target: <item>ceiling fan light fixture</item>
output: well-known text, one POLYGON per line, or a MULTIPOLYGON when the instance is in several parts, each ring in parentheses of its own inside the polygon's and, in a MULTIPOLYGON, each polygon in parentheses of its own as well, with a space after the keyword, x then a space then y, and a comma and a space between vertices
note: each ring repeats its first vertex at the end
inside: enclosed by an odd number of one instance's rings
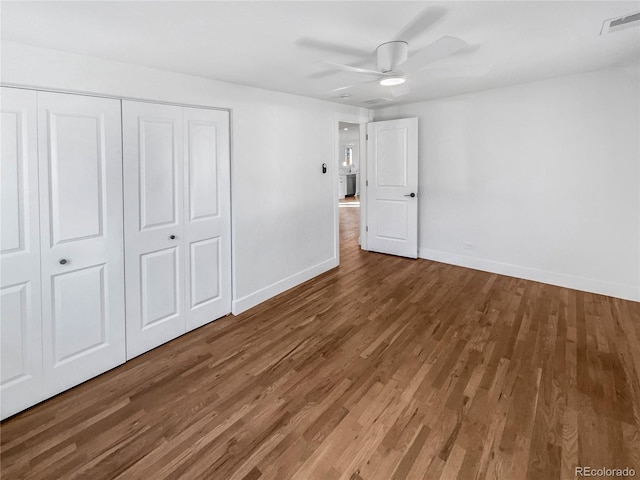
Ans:
POLYGON ((380 80, 380 85, 385 86, 394 86, 398 85, 403 84, 406 80, 404 76, 389 76, 380 80))

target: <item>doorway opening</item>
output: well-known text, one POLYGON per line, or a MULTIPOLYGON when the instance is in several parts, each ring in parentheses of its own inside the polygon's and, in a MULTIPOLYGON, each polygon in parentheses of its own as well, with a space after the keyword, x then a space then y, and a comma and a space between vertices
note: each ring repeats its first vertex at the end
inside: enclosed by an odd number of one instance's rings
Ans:
POLYGON ((367 251, 366 222, 367 211, 366 184, 366 150, 367 144, 366 137, 369 115, 362 114, 356 115, 338 113, 334 118, 333 130, 334 134, 334 157, 332 177, 334 205, 334 226, 335 242, 334 242, 336 265, 339 265, 341 256, 350 252, 357 253, 361 248, 367 251), (346 184, 351 181, 351 185, 346 184))
POLYGON ((360 209, 361 165, 360 124, 340 121, 338 125, 338 181, 339 233, 341 249, 346 250, 359 249, 361 208, 360 209))

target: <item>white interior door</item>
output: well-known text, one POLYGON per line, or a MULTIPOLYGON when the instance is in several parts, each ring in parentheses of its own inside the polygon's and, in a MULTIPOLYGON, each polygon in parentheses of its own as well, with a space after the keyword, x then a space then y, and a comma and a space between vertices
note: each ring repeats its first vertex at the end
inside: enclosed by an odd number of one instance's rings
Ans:
POLYGON ((44 374, 47 393, 52 395, 125 362, 124 286, 122 205, 122 159, 120 119, 120 104, 117 100, 75 95, 38 92, 38 117, 42 294, 44 374))
POLYGON ((368 124, 367 167, 368 184, 367 191, 367 250, 413 258, 417 258, 418 159, 417 118, 409 118, 389 121, 373 122, 368 124))
POLYGON ((182 107, 127 101, 123 101, 124 188, 125 198, 125 213, 127 336, 127 358, 132 358, 174 338, 186 332, 185 308, 183 227, 184 223, 184 170, 182 140, 182 107))
POLYGON ((185 226, 184 230, 186 262, 185 267, 187 318, 187 330, 194 329, 229 313, 231 309, 231 254, 230 231, 230 176, 229 141, 229 112, 194 108, 183 108, 185 181, 184 210, 185 226))
POLYGON ((5 418, 43 399, 44 394, 42 371, 42 350, 40 248, 38 190, 37 125, 36 91, 0 88, 1 116, 0 122, 1 130, 0 184, 1 192, 0 257, 0 392, 1 418, 5 418))

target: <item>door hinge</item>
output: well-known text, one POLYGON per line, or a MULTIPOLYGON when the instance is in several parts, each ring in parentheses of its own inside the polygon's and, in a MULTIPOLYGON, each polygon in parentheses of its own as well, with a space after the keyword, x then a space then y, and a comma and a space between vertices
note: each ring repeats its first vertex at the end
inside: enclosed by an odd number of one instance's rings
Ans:
POLYGON ((368 226, 366 226, 366 232, 368 232, 368 226))
POLYGON ((366 180, 366 185, 368 188, 368 180, 366 180))
POLYGON ((369 138, 369 136, 367 133, 366 135, 366 140, 370 139, 369 138))

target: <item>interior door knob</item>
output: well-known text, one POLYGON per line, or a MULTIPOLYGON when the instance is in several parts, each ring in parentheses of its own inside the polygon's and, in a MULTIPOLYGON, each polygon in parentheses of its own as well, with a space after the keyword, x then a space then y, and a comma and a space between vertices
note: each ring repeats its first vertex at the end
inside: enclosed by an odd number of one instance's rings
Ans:
POLYGON ((412 192, 412 193, 405 195, 403 196, 408 197, 414 198, 416 195, 416 194, 412 192))
POLYGON ((64 259, 60 259, 59 262, 62 265, 64 265, 68 263, 68 260, 63 258, 64 259))
POLYGON ((169 238, 173 240, 176 239, 176 235, 170 235, 170 237, 169 238))

